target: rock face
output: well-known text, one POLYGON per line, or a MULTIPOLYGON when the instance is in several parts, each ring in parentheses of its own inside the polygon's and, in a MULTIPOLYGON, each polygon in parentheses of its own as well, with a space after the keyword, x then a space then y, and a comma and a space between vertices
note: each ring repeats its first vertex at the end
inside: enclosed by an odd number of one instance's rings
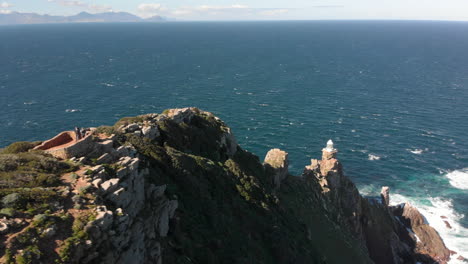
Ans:
POLYGON ((288 168, 289 164, 288 157, 288 153, 279 149, 271 149, 266 155, 264 161, 264 165, 267 170, 270 170, 273 177, 272 181, 275 187, 278 188, 280 187, 280 183, 287 177, 288 173, 288 168))
POLYGON ((388 207, 390 202, 390 190, 388 186, 383 186, 381 190, 381 195, 382 203, 386 206, 388 207))
MULTIPOLYGON (((88 149, 56 156, 76 165, 75 172, 66 171, 53 186, 46 186, 34 189, 1 189, 0 198, 12 202, 3 204, 2 212, 10 215, 0 219, 0 233, 4 237, 0 251, 4 255, 0 262, 29 260, 33 263, 222 263, 385 263, 446 262, 450 254, 436 232, 426 224, 422 215, 411 205, 393 207, 388 205, 389 197, 388 189, 382 190, 383 202, 361 198, 355 185, 345 176, 332 142, 323 151, 322 160, 312 160, 300 177, 288 176, 288 154, 279 148, 268 151, 263 164, 256 156, 240 148, 229 127, 213 114, 194 108, 168 109, 161 114, 151 114, 120 119, 114 126, 98 128, 90 138, 88 149), (30 197, 38 197, 39 206, 33 210, 25 206, 34 200, 30 197), (23 212, 15 212, 22 204, 14 202, 24 200, 23 212), (44 197, 49 197, 48 206, 44 208, 44 197), (32 211, 38 211, 34 218, 30 216, 32 211)), ((41 163, 59 164, 57 160, 45 154, 41 163)), ((11 159, 11 155, 3 158, 0 152, 0 160, 11 159)))
POLYGON ((381 194, 382 200, 368 200, 362 197, 353 183, 344 175, 342 166, 336 158, 336 151, 331 152, 324 149, 321 161, 312 160, 310 165, 305 168, 303 177, 313 184, 318 184, 323 202, 337 221, 349 227, 355 237, 366 245, 369 255, 375 263, 386 263, 390 264, 419 262, 424 263, 447 263, 451 254, 436 231, 425 222, 424 218, 417 209, 408 204, 401 208, 389 206, 390 195, 388 187, 383 187, 381 194))
POLYGON ((450 257, 450 250, 446 248, 444 243, 437 232, 430 226, 428 224, 423 215, 414 207, 408 203, 404 204, 394 208, 394 214, 398 217, 405 227, 413 231, 412 238, 417 241, 416 246, 416 251, 423 256, 421 260, 428 262, 434 260, 438 263, 446 263, 450 257))

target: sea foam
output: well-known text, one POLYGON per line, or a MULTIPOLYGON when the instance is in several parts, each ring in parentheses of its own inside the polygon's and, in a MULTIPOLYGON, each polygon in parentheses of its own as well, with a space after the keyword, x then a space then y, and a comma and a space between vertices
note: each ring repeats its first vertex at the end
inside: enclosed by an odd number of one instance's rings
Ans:
POLYGON ((468 168, 465 168, 461 170, 457 170, 447 173, 446 176, 449 180, 451 185, 456 188, 466 190, 468 190, 468 168))

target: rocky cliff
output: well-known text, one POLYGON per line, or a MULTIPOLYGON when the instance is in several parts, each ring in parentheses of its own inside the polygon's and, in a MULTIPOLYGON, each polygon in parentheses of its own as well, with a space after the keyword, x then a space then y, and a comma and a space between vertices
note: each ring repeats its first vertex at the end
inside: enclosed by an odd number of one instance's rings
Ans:
POLYGON ((86 145, 86 153, 63 160, 69 154, 64 147, 60 157, 53 156, 60 147, 36 149, 42 142, 17 142, 2 150, 0 157, 0 188, 1 208, 0 233, 2 263, 417 263, 446 263, 451 255, 436 231, 429 226, 417 209, 408 204, 394 207, 388 205, 388 190, 383 191, 383 200, 369 200, 361 197, 355 185, 344 175, 341 163, 337 160, 336 151, 331 152, 324 149, 322 160, 313 160, 301 176, 291 176, 288 172, 288 156, 285 151, 274 149, 267 154, 264 162, 238 145, 229 127, 222 121, 210 113, 193 108, 167 110, 160 114, 151 114, 122 119, 113 126, 93 129, 92 139, 86 145))

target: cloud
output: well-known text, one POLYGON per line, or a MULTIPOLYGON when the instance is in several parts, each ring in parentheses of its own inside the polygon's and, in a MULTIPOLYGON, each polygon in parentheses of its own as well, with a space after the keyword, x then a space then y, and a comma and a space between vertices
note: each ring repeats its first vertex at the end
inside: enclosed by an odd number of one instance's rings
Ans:
POLYGON ((237 4, 229 5, 208 5, 186 6, 181 6, 177 8, 167 8, 163 5, 159 3, 142 3, 137 6, 137 11, 140 16, 145 18, 157 15, 168 17, 187 19, 204 20, 231 20, 250 19, 253 17, 260 19, 265 18, 271 19, 271 16, 279 16, 288 13, 290 9, 278 8, 252 8, 246 5, 237 4))
POLYGON ((0 2, 0 8, 9 8, 13 6, 12 4, 6 2, 2 2, 1 4, 0 2))
POLYGON ((72 7, 87 7, 87 4, 80 1, 68 0, 48 0, 48 2, 53 2, 63 6, 72 7))
POLYGON ((196 10, 205 11, 219 11, 237 9, 248 9, 248 6, 243 5, 239 5, 221 6, 217 6, 203 5, 195 8, 196 10))
POLYGON ((100 5, 90 4, 92 5, 88 5, 88 9, 94 12, 112 12, 113 10, 112 6, 108 5, 100 5))
POLYGON ((260 12, 259 11, 260 15, 269 16, 275 16, 287 13, 290 11, 287 9, 273 9, 271 10, 265 10, 260 12))
POLYGON ((156 3, 143 3, 139 5, 138 4, 137 11, 138 9, 138 14, 143 17, 150 17, 161 14, 163 12, 167 11, 167 9, 160 4, 156 3))
POLYGON ((343 5, 316 5, 318 6, 313 6, 313 8, 342 8, 345 6, 343 5))
POLYGON ((0 9, 0 14, 10 14, 13 12, 10 10, 6 10, 0 9))
POLYGON ((181 16, 188 15, 193 13, 193 11, 186 9, 178 9, 173 11, 172 10, 171 14, 177 16, 181 16))
POLYGON ((48 0, 48 2, 51 2, 56 3, 62 6, 69 7, 80 7, 86 9, 87 11, 99 13, 100 12, 111 12, 113 11, 112 6, 106 5, 87 4, 81 1, 73 0, 48 0))

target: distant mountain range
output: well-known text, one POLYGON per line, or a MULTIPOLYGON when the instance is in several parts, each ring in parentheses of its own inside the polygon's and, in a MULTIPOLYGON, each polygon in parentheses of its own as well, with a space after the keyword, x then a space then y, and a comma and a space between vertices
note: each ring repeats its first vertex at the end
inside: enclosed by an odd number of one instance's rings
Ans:
POLYGON ((160 16, 156 16, 145 19, 139 17, 135 15, 125 12, 109 12, 93 14, 85 12, 82 12, 76 15, 70 16, 60 16, 42 15, 34 13, 25 13, 13 12, 8 14, 0 14, 0 25, 17 24, 32 24, 55 23, 75 23, 98 22, 157 22, 166 21, 166 19, 160 16))

